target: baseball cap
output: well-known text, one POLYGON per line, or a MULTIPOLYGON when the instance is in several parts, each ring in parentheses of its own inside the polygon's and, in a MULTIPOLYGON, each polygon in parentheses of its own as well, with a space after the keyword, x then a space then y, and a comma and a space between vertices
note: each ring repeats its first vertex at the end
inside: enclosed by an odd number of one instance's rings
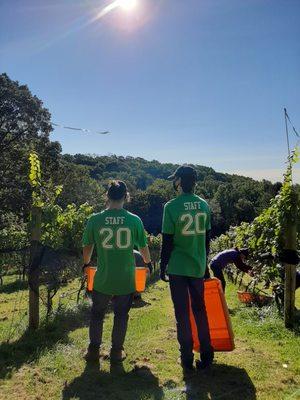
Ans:
POLYGON ((176 169, 174 173, 167 178, 168 180, 172 180, 175 178, 182 178, 186 180, 196 181, 197 179, 197 174, 196 170, 192 167, 188 165, 182 165, 176 169))

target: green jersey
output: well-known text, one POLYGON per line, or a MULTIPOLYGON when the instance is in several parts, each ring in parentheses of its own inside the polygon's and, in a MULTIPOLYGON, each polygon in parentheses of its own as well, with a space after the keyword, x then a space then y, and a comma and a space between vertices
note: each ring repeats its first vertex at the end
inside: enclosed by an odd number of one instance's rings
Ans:
POLYGON ((171 254, 167 269, 167 273, 176 275, 180 275, 192 277, 204 277, 206 266, 206 231, 211 229, 210 212, 208 204, 200 197, 194 194, 187 194, 183 193, 176 198, 168 202, 164 207, 162 232, 166 234, 170 234, 174 235, 173 243, 174 247, 171 254))
POLYGON ((143 248, 147 245, 147 240, 142 221, 139 217, 123 209, 110 209, 91 216, 88 222, 83 235, 83 246, 90 245, 95 245, 97 253, 97 271, 94 280, 94 290, 98 291, 105 294, 116 295, 125 295, 135 292, 135 270, 134 247, 143 248))

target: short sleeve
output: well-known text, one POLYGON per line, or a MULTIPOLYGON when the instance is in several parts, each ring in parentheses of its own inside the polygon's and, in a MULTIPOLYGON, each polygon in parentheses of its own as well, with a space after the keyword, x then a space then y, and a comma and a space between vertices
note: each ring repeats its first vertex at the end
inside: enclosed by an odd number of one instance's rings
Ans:
POLYGON ((142 222, 140 218, 138 218, 137 221, 136 235, 135 239, 135 243, 134 243, 139 249, 143 248, 147 246, 147 239, 145 230, 142 222))
POLYGON ((170 209, 167 204, 164 207, 163 217, 162 228, 162 233, 169 234, 174 234, 175 232, 175 225, 172 219, 171 212, 170 214, 170 209))
POLYGON ((88 221, 83 234, 82 243, 83 246, 86 246, 95 244, 94 236, 93 231, 93 221, 91 216, 88 221))
POLYGON ((206 225, 206 229, 207 231, 211 230, 211 212, 209 207, 207 204, 207 212, 206 225))

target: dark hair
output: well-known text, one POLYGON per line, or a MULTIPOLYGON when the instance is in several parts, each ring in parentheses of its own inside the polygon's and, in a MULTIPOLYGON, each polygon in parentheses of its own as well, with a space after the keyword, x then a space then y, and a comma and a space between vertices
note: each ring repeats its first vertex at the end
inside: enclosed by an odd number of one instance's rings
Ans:
POLYGON ((187 179, 186 180, 183 176, 181 179, 181 185, 180 183, 183 192, 186 193, 190 193, 194 191, 194 189, 196 182, 195 180, 187 179))
POLYGON ((107 195, 108 199, 111 200, 116 201, 124 199, 127 197, 127 188, 126 184, 123 181, 115 180, 111 182, 108 188, 107 195))
POLYGON ((248 257, 249 253, 249 249, 247 248, 243 248, 239 250, 240 254, 245 255, 243 256, 248 257))

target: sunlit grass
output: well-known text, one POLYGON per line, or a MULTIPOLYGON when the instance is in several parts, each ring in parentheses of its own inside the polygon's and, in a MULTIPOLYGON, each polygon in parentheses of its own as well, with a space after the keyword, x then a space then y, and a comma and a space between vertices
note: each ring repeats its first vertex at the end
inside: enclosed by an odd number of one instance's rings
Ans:
MULTIPOLYGON (((2 343, 0 349, 0 399, 11 399, 17 394, 20 399, 99 399, 103 400, 170 399, 177 399, 181 400, 219 398, 230 399, 282 399, 294 393, 299 384, 300 362, 300 340, 294 332, 285 329, 282 321, 273 308, 254 308, 242 306, 237 299, 235 286, 228 284, 227 296, 236 340, 236 349, 230 353, 220 353, 216 355, 216 363, 210 374, 198 375, 188 381, 184 381, 181 369, 177 362, 178 348, 173 311, 168 288, 164 282, 157 282, 142 296, 146 303, 144 307, 132 309, 126 343, 127 358, 124 364, 124 372, 110 370, 109 359, 102 359, 100 372, 96 369, 86 369, 83 358, 88 341, 89 302, 83 302, 78 308, 75 304, 75 298, 69 303, 61 299, 62 304, 60 312, 53 315, 48 324, 42 323, 39 331, 30 334, 25 332, 27 317, 15 334, 11 344, 2 343)), ((7 293, 1 292, 0 297, 0 315, 2 319, 6 312, 9 319, 0 324, 0 332, 7 330, 17 292, 7 293)), ((112 315, 108 314, 105 322, 103 351, 109 351, 112 322, 112 315)), ((27 290, 21 289, 20 293, 24 292, 20 307, 23 311, 27 309, 27 290)), ((78 280, 62 290, 71 292, 78 287, 78 280)), ((4 285, 11 284, 13 277, 6 279, 4 285)))

